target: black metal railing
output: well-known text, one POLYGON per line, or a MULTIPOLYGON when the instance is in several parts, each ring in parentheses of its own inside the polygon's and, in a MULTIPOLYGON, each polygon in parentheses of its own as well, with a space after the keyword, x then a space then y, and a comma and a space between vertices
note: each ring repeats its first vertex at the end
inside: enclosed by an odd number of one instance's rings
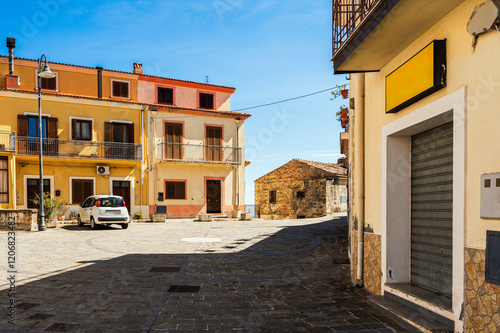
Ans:
POLYGON ((364 20, 375 6, 383 0, 332 0, 333 8, 333 12, 332 43, 332 54, 334 55, 348 38, 364 20))
MULTIPOLYGON (((100 142, 72 140, 66 140, 47 138, 42 138, 42 151, 44 156, 62 157, 85 158, 110 159, 129 160, 142 160, 142 146, 137 144, 129 143, 100 142)), ((33 137, 17 137, 17 153, 20 155, 38 155, 40 150, 39 138, 33 137)))
POLYGON ((166 161, 191 162, 199 163, 203 162, 207 163, 224 164, 241 164, 241 148, 195 144, 167 143, 163 143, 158 144, 157 151, 158 159, 166 161))
POLYGON ((15 151, 15 132, 11 131, 0 131, 0 151, 15 151))

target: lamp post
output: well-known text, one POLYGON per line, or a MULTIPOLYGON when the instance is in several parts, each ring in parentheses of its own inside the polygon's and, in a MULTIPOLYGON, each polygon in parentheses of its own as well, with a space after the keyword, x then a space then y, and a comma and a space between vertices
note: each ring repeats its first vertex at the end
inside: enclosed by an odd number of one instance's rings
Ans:
POLYGON ((40 185, 39 210, 40 214, 39 231, 46 231, 47 229, 45 224, 44 203, 43 180, 43 147, 42 124, 41 95, 42 83, 42 78, 50 79, 55 77, 56 75, 50 71, 47 61, 46 56, 43 54, 38 61, 38 127, 39 149, 39 178, 40 185), (42 71, 42 61, 45 64, 42 71))

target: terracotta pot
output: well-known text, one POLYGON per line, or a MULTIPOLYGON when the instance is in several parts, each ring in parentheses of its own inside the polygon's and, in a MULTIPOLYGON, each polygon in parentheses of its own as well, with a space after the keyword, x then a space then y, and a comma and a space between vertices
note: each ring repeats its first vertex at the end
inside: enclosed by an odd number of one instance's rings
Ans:
POLYGON ((343 99, 347 99, 348 98, 349 90, 345 89, 346 90, 341 90, 341 94, 343 98, 343 99))
POLYGON ((59 215, 58 217, 57 215, 57 220, 60 221, 64 221, 65 220, 65 216, 63 215, 59 215))

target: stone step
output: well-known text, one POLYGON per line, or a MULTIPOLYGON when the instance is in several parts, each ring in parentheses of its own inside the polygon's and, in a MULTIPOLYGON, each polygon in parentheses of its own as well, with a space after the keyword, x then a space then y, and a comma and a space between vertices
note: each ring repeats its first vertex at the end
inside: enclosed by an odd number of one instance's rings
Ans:
POLYGON ((382 311, 408 329, 413 332, 436 333, 454 333, 454 322, 415 304, 407 301, 386 291, 385 296, 370 296, 368 299, 369 304, 382 311))

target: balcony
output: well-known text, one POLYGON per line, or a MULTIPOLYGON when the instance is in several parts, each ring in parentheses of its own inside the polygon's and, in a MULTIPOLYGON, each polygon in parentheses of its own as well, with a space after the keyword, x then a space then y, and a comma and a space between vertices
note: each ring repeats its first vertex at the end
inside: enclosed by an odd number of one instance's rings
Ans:
POLYGON ((15 132, 9 131, 0 131, 0 152, 3 151, 7 151, 14 152, 15 150, 15 132))
POLYGON ((189 163, 217 164, 228 165, 237 165, 241 164, 241 148, 240 148, 194 144, 166 143, 162 142, 157 147, 157 156, 158 160, 166 162, 189 163))
POLYGON ((461 4, 463 0, 363 0, 333 0, 332 15, 332 45, 334 68, 336 74, 379 71, 393 59, 402 52, 449 13, 461 4))
MULTIPOLYGON (((125 143, 101 142, 71 140, 67 140, 44 138, 42 141, 42 151, 44 156, 55 157, 86 158, 124 160, 131 160, 140 161, 142 158, 142 146, 137 144, 125 143)), ((39 138, 31 137, 17 137, 17 151, 18 155, 38 155, 40 150, 39 138)))

